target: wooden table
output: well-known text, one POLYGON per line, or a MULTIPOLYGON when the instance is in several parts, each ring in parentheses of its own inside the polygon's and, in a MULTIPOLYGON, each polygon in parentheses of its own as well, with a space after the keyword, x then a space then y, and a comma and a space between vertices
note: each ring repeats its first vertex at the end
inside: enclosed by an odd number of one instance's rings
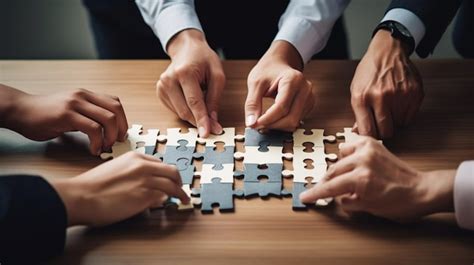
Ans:
MULTIPOLYGON (((474 264, 474 234, 457 228, 453 216, 449 214, 434 215, 415 224, 401 225, 371 217, 347 218, 335 207, 316 211, 292 212, 290 198, 264 200, 257 198, 248 200, 236 200, 236 213, 202 215, 199 211, 184 213, 154 211, 149 218, 138 218, 103 229, 74 228, 69 230, 65 255, 50 261, 54 264, 284 264, 474 264)), ((412 127, 399 131, 396 137, 385 143, 393 152, 420 170, 455 168, 461 161, 474 158, 474 61, 445 60, 416 62, 424 78, 426 97, 416 122, 412 127)), ((33 93, 48 93, 81 87, 100 92, 118 95, 123 103, 130 123, 141 123, 147 128, 187 127, 156 100, 154 87, 158 76, 168 65, 168 61, 0 61, 0 82, 33 93)), ((32 142, 3 129, 0 133, 0 169, 1 173, 22 172, 41 174, 48 177, 72 177, 102 162, 98 159, 90 156, 84 146, 56 140, 44 143, 32 142)), ((316 111, 306 123, 309 128, 325 128, 327 133, 333 134, 352 124, 354 120, 350 107, 349 86, 357 61, 321 61, 309 63, 305 74, 318 86, 316 111)), ((228 80, 221 106, 221 121, 224 126, 237 127, 239 132, 243 132, 244 120, 243 104, 246 93, 246 77, 255 61, 228 61, 223 63, 228 80)), ((337 144, 327 146, 327 152, 337 152, 337 144)))

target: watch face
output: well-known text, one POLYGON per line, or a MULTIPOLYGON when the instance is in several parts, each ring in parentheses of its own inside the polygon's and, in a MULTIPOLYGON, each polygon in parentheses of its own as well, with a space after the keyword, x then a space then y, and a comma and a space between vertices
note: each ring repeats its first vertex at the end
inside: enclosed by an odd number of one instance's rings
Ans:
POLYGON ((410 33, 402 24, 398 23, 393 23, 399 32, 403 34, 404 36, 408 37, 412 37, 410 33))

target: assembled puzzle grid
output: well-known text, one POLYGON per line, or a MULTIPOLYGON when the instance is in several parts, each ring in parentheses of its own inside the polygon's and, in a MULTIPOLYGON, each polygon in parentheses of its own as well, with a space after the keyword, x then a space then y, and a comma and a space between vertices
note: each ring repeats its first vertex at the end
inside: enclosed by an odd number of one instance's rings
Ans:
MULTIPOLYGON (((327 161, 336 161, 337 155, 325 153, 325 142, 334 143, 337 137, 331 135, 325 136, 323 129, 314 129, 310 130, 298 129, 293 134, 284 132, 273 131, 262 133, 254 129, 246 128, 244 135, 235 135, 235 128, 224 128, 222 135, 210 135, 207 139, 199 138, 196 129, 190 127, 187 133, 183 133, 180 128, 167 128, 167 135, 162 135, 158 129, 149 129, 145 135, 142 126, 134 124, 128 131, 128 139, 124 142, 117 142, 112 147, 111 153, 101 153, 101 159, 111 159, 131 150, 161 158, 164 163, 175 165, 180 173, 183 185, 183 190, 192 198, 190 203, 186 205, 182 204, 178 198, 169 198, 167 205, 176 205, 179 210, 193 209, 200 206, 202 212, 213 212, 213 206, 218 205, 221 211, 234 211, 234 196, 244 197, 291 196, 293 209, 305 209, 311 207, 327 205, 332 199, 320 200, 313 205, 302 204, 299 200, 299 194, 320 180, 326 172, 328 166, 327 161), (282 177, 292 178, 292 189, 284 189, 282 177), (235 141, 244 141, 245 152, 235 152, 236 148, 235 141), (234 189, 234 178, 243 178, 243 189, 234 189), (283 153, 284 144, 293 142, 293 153, 283 153), (243 170, 235 170, 234 158, 238 160, 243 160, 243 170), (292 160, 293 170, 284 169, 283 160, 292 160), (166 143, 164 154, 157 153, 157 143, 166 143), (197 172, 193 160, 202 160, 201 170, 197 172), (192 189, 195 178, 200 178, 199 188, 192 189), (224 144, 224 151, 217 151, 216 143, 224 144), (196 152, 197 144, 204 146, 204 152, 196 152)), ((344 133, 337 133, 338 138, 344 137, 348 142, 356 139, 357 135, 351 132, 351 128, 344 128, 344 133)))

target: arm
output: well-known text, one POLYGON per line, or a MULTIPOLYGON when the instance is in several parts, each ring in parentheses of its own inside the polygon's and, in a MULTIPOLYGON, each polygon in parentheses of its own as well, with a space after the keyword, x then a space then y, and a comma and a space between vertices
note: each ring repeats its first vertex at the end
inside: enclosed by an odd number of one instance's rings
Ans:
POLYGON ((220 96, 225 85, 225 75, 218 55, 209 47, 194 9, 194 1, 190 0, 163 0, 159 1, 145 0, 135 0, 145 20, 160 40, 164 49, 168 52, 172 62, 165 72, 161 74, 156 86, 157 95, 166 107, 177 114, 179 118, 188 122, 197 127, 201 137, 207 137, 210 133, 219 134, 223 131, 218 121, 218 113, 220 102, 220 96), (205 88, 204 93, 201 88, 205 88))
POLYGON ((305 1, 293 0, 288 6, 279 23, 279 31, 270 47, 250 73, 248 77, 248 93, 245 105, 245 114, 246 126, 257 128, 266 128, 293 131, 300 125, 300 121, 312 110, 315 102, 313 85, 305 77, 302 72, 305 64, 310 60, 313 55, 323 49, 329 37, 333 25, 348 3, 348 0, 319 0, 305 1), (276 102, 266 111, 262 114, 262 103, 263 97, 274 97, 276 102))
POLYGON ((18 176, 0 177, 0 262, 8 264, 31 263, 50 258, 61 253, 64 247, 66 228, 75 225, 102 226, 117 222, 137 214, 154 205, 163 203, 168 195, 179 198, 185 204, 189 202, 189 198, 181 188, 182 184, 177 167, 162 163, 159 159, 152 156, 130 152, 113 160, 100 165, 74 178, 46 180, 39 177, 27 176, 18 176))

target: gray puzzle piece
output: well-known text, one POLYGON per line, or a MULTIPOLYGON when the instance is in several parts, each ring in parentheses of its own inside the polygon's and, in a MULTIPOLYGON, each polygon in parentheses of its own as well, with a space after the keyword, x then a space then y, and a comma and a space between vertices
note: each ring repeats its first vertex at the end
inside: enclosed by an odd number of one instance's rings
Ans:
POLYGON ((201 205, 201 212, 212 212, 213 210, 212 206, 218 203, 220 211, 233 211, 234 207, 233 196, 242 196, 242 191, 238 190, 233 190, 233 183, 220 183, 220 179, 214 178, 211 184, 202 184, 200 191, 193 189, 193 195, 197 195, 200 194, 202 204, 201 205))
POLYGON ((211 164, 215 165, 214 169, 218 170, 223 169, 222 163, 223 164, 230 164, 234 163, 234 153, 235 147, 233 146, 225 146, 225 151, 221 152, 216 151, 214 147, 206 147, 204 153, 194 153, 194 158, 203 158, 203 164, 211 164))
POLYGON ((268 180, 267 182, 282 182, 282 176, 283 164, 265 164, 266 168, 258 168, 264 166, 262 165, 254 164, 250 164, 244 163, 244 171, 238 171, 234 172, 234 177, 244 176, 243 181, 246 182, 259 182, 258 176, 267 176, 268 180))
POLYGON ((194 176, 195 166, 191 165, 191 161, 189 159, 185 158, 179 158, 176 162, 175 166, 176 165, 180 174, 182 182, 183 185, 190 184, 192 184, 194 176))
POLYGON ((270 195, 281 196, 282 182, 244 182, 243 192, 245 197, 255 196, 257 195, 261 197, 265 197, 270 195))
POLYGON ((291 195, 292 197, 292 206, 293 210, 305 210, 307 209, 307 205, 302 203, 299 199, 299 195, 308 188, 304 186, 308 183, 293 183, 293 187, 291 191, 285 190, 282 191, 282 195, 287 196, 287 195, 291 195))
POLYGON ((165 152, 163 156, 163 162, 167 164, 176 164, 179 158, 186 158, 190 161, 192 161, 194 151, 194 147, 186 147, 187 141, 185 140, 179 140, 180 146, 166 146, 165 152))
POLYGON ((284 142, 292 140, 292 135, 291 133, 273 130, 268 131, 264 134, 260 133, 257 129, 247 128, 245 130, 245 138, 244 145, 247 146, 283 146, 284 142))

